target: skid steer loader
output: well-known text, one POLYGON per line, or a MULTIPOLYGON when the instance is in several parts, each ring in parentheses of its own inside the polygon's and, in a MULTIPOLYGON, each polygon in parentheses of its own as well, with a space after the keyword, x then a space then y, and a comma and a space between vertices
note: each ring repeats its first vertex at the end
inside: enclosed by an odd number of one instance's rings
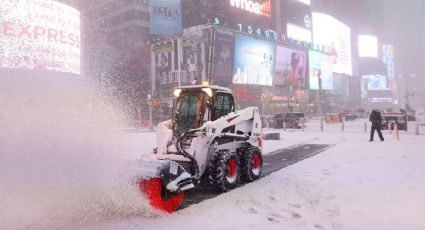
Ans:
POLYGON ((159 124, 157 132, 157 147, 152 154, 144 155, 139 164, 137 185, 141 192, 146 196, 153 208, 167 212, 174 212, 184 200, 184 191, 194 188, 202 180, 207 180, 214 191, 225 192, 235 187, 241 182, 251 182, 259 178, 262 170, 262 156, 261 123, 258 108, 251 107, 236 111, 234 100, 231 90, 217 86, 199 85, 195 86, 178 87, 173 91, 176 98, 173 119, 159 124))

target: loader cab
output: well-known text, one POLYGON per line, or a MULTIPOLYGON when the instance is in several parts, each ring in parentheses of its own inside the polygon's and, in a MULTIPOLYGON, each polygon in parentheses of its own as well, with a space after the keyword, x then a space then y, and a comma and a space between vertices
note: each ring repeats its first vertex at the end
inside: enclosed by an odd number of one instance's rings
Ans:
POLYGON ((179 87, 174 90, 174 94, 177 98, 176 99, 174 114, 174 126, 173 128, 178 136, 191 129, 200 128, 205 122, 216 120, 223 116, 235 111, 235 105, 232 91, 226 88, 215 86, 203 86, 193 86, 179 87))

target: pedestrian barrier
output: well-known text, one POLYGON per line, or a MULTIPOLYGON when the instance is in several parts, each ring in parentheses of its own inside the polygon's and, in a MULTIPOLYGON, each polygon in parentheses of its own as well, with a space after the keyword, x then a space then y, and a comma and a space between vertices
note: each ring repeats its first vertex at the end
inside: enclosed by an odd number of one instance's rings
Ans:
MULTIPOLYGON (((313 119, 311 120, 307 120, 300 125, 299 129, 294 129, 286 127, 283 129, 271 129, 276 131, 299 132, 330 132, 353 133, 369 133, 371 128, 370 122, 365 119, 350 121, 335 123, 329 123, 321 122, 320 119, 313 119)), ((400 129, 400 124, 398 124, 398 130, 399 136, 401 139, 404 134, 417 135, 425 135, 425 122, 409 122, 408 126, 408 131, 403 130, 405 129, 400 129)), ((396 135, 395 130, 395 123, 388 124, 388 130, 383 129, 382 131, 384 135, 396 135)))
POLYGON ((415 134, 418 135, 419 135, 419 123, 416 123, 415 134))

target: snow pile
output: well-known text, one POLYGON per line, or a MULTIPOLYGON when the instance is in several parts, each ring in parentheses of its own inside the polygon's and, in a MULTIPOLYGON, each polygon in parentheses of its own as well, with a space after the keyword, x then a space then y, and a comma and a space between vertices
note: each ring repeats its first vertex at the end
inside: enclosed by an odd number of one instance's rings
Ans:
POLYGON ((419 230, 425 229, 425 221, 422 217, 425 212, 425 171, 424 136, 415 136, 402 133, 398 142, 389 132, 384 132, 386 142, 368 142, 369 133, 352 133, 332 132, 326 133, 302 131, 298 132, 281 132, 282 142, 264 141, 268 149, 276 149, 285 141, 283 147, 301 143, 318 144, 330 144, 335 146, 317 155, 290 166, 257 181, 189 207, 167 216, 158 218, 137 217, 88 226, 84 229, 186 229, 290 229, 294 230, 317 229, 351 230, 356 229, 377 229, 396 230, 400 229, 419 230))
POLYGON ((118 113, 100 97, 100 93, 83 84, 77 79, 53 78, 41 76, 22 76, 19 80, 1 76, 0 81, 0 198, 0 229, 50 229, 96 221, 103 218, 111 219, 115 216, 151 215, 146 200, 139 195, 126 171, 129 170, 124 154, 130 151, 128 141, 124 139, 113 130, 121 126, 122 115, 118 113))

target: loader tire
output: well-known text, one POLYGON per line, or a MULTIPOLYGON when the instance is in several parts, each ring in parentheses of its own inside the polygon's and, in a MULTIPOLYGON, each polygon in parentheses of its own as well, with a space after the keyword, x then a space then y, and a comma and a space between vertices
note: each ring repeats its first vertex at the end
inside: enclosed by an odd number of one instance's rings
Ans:
POLYGON ((258 179, 261 175, 262 170, 263 162, 262 154, 260 149, 256 147, 248 147, 250 148, 245 148, 241 150, 240 154, 241 162, 241 178, 243 181, 248 183, 258 179))
POLYGON ((161 178, 150 178, 152 179, 145 180, 141 179, 138 183, 139 189, 146 197, 150 203, 150 204, 154 209, 166 212, 171 213, 177 210, 180 206, 183 201, 184 197, 184 192, 176 193, 172 193, 166 189, 163 183, 161 178))
POLYGON ((228 151, 218 151, 214 154, 209 167, 209 181, 215 191, 220 192, 225 192, 230 190, 234 188, 238 185, 239 181, 240 173, 240 163, 238 155, 234 152, 228 151))

